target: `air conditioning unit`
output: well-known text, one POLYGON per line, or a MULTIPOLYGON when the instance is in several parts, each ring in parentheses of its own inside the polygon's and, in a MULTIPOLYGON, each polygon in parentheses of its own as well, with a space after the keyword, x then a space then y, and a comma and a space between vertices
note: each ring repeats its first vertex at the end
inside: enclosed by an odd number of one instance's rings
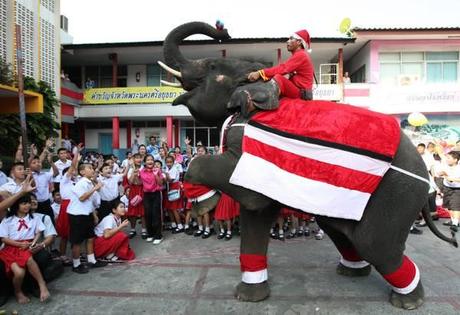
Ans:
POLYGON ((420 76, 418 75, 399 75, 398 78, 397 82, 399 86, 409 86, 414 85, 420 82, 420 76))

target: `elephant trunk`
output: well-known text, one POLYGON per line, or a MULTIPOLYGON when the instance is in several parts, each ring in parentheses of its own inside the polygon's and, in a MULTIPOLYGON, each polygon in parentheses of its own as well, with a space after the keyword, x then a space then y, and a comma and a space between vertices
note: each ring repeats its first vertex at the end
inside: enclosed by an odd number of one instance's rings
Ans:
POLYGON ((163 50, 166 63, 169 66, 178 69, 183 65, 191 62, 183 56, 179 48, 179 44, 186 38, 192 35, 197 34, 201 34, 206 35, 213 38, 217 40, 222 40, 229 39, 230 37, 226 29, 218 30, 210 25, 202 22, 191 22, 179 26, 172 30, 167 36, 164 42, 164 46, 163 50))

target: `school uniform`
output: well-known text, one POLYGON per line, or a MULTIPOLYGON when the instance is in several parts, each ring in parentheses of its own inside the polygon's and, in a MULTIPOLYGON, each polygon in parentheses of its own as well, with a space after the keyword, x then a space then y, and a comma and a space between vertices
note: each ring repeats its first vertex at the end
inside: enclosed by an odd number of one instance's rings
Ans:
MULTIPOLYGON (((451 182, 444 178, 443 181, 443 186, 442 190, 443 194, 443 207, 451 211, 460 211, 460 182, 451 182)), ((446 168, 447 177, 460 178, 460 165, 454 165, 456 166, 446 168)))
MULTIPOLYGON (((35 234, 45 230, 45 226, 37 217, 29 215, 29 214, 22 218, 15 216, 9 217, 3 220, 0 224, 0 238, 9 238, 9 239, 21 242, 31 241, 35 238, 35 234)), ((23 250, 18 247, 6 245, 0 251, 0 259, 4 262, 7 275, 12 276, 11 265, 15 262, 20 268, 25 268, 28 260, 32 257, 32 253, 28 250, 23 250)))
POLYGON ((92 214, 95 208, 95 204, 97 201, 98 196, 96 192, 83 202, 78 199, 84 194, 92 190, 94 186, 91 180, 83 176, 72 188, 72 192, 70 202, 67 208, 70 228, 69 238, 70 244, 80 244, 85 240, 94 238, 94 219, 92 214))
MULTIPOLYGON (((58 170, 58 176, 57 174, 54 178, 53 176, 53 181, 55 190, 59 190, 60 188, 60 182, 62 179, 64 175, 63 172, 64 169, 71 166, 72 162, 71 160, 67 160, 64 162, 63 163, 60 159, 54 162, 54 163, 56 167, 58 170)), ((52 176, 53 174, 53 169, 50 169, 50 172, 52 176)))
POLYGON ((119 197, 119 184, 122 180, 122 174, 116 174, 109 177, 99 176, 99 181, 103 183, 103 185, 99 191, 99 196, 100 194, 101 200, 100 206, 98 209, 98 217, 100 222, 105 216, 111 214, 114 203, 119 197))
POLYGON ((164 209, 171 210, 183 210, 182 191, 182 184, 180 181, 180 175, 182 171, 182 167, 178 164, 175 164, 169 169, 166 168, 166 171, 169 175, 172 180, 166 184, 166 188, 165 195, 163 201, 163 205, 164 209), (169 201, 168 197, 168 193, 173 190, 179 190, 179 199, 173 201, 169 201))
POLYGON ((53 211, 51 207, 50 192, 50 186, 53 182, 53 175, 52 173, 40 171, 41 172, 33 172, 33 177, 36 184, 36 189, 35 194, 37 198, 38 203, 38 207, 36 212, 45 214, 49 216, 52 220, 53 224, 55 224, 54 215, 53 211))
POLYGON ((103 258, 111 254, 115 254, 119 258, 125 260, 131 260, 135 258, 135 254, 133 250, 129 247, 129 239, 127 235, 121 231, 119 231, 110 238, 104 238, 104 231, 108 229, 113 229, 118 227, 121 223, 121 219, 116 216, 112 214, 108 214, 95 228, 95 232, 96 236, 94 243, 94 251, 96 258, 103 258))
POLYGON ((13 195, 17 193, 21 190, 22 186, 22 183, 18 184, 12 179, 6 183, 1 186, 0 187, 0 191, 5 191, 9 193, 11 195, 13 195))
POLYGON ((236 217, 239 216, 240 210, 240 205, 236 200, 232 198, 228 195, 224 193, 221 193, 221 197, 216 207, 214 218, 217 220, 223 221, 227 220, 231 220, 236 217))
POLYGON ((72 189, 75 184, 71 177, 64 174, 61 180, 60 185, 60 192, 62 200, 60 206, 59 215, 56 221, 56 229, 59 236, 64 239, 69 239, 70 228, 68 215, 67 210, 70 200, 72 193, 72 189))
MULTIPOLYGON (((144 217, 144 210, 143 201, 136 203, 138 204, 133 204, 132 201, 136 199, 139 199, 143 200, 144 195, 142 182, 138 179, 138 183, 129 183, 128 181, 128 186, 130 190, 128 197, 128 198, 130 202, 129 204, 127 216, 130 217, 144 217)), ((133 167, 128 171, 127 178, 131 177, 134 171, 133 167)))

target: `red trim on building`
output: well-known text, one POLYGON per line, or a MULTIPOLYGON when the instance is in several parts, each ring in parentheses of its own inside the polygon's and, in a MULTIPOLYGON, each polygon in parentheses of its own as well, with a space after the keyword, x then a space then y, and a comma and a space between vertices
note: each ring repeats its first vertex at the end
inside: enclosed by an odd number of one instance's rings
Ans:
POLYGON ((128 119, 126 127, 127 145, 127 149, 130 150, 131 148, 131 140, 132 134, 131 136, 132 128, 132 121, 128 119))
POLYGON ((74 114, 74 106, 65 103, 61 103, 61 115, 72 116, 73 118, 74 114))
POLYGON ((63 87, 61 89, 61 95, 63 95, 76 100, 77 101, 81 101, 83 98, 83 93, 80 93, 63 87))
POLYGON ((169 147, 172 147, 173 143, 172 144, 173 138, 173 123, 172 116, 167 116, 166 119, 167 138, 167 143, 169 147))
POLYGON ((115 149, 119 149, 119 117, 113 117, 112 120, 112 127, 113 131, 112 140, 112 148, 115 149))

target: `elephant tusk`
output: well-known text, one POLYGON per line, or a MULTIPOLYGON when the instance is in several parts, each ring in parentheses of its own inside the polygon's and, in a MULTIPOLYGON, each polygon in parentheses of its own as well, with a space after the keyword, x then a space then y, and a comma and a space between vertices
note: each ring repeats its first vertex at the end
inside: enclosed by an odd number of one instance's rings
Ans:
POLYGON ((181 72, 173 69, 162 62, 161 61, 157 61, 160 66, 161 67, 168 72, 172 74, 177 77, 182 78, 182 76, 181 72))
POLYGON ((164 85, 174 87, 182 87, 181 83, 173 82, 166 81, 164 80, 160 80, 160 82, 164 85))

